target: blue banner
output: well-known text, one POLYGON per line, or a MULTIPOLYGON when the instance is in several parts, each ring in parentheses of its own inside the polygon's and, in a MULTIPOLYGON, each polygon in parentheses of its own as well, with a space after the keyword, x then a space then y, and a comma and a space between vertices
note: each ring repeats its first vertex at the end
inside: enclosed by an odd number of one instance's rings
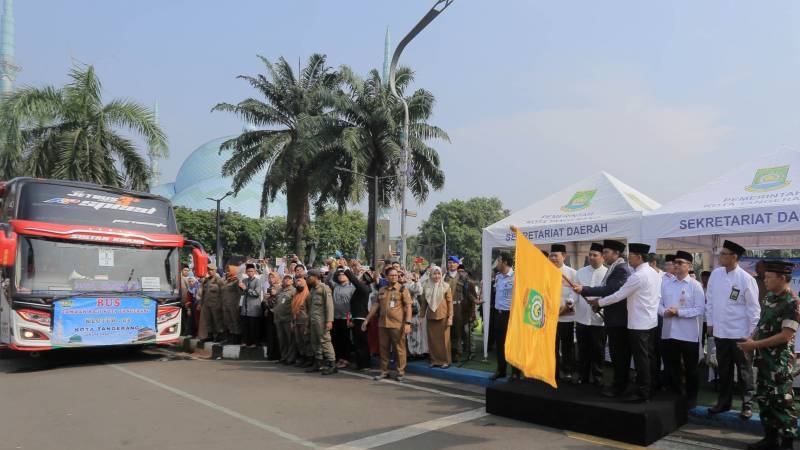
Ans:
POLYGON ((53 347, 72 347, 118 345, 156 343, 156 318, 157 302, 151 298, 131 297, 75 297, 55 302, 53 320, 54 327, 52 341, 53 347))

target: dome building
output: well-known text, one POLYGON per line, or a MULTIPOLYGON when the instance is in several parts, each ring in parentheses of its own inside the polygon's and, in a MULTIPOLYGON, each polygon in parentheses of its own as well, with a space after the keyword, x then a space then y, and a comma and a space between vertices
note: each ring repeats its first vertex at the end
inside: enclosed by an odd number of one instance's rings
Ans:
MULTIPOLYGON (((220 153, 220 145, 235 136, 229 136, 212 140, 200 146, 189 155, 180 167, 174 182, 162 184, 152 187, 150 192, 170 199, 175 206, 204 210, 214 210, 217 203, 207 198, 221 198, 231 190, 233 177, 222 177, 221 168, 230 156, 230 152, 220 153)), ((222 201, 220 209, 235 211, 252 218, 259 218, 261 198, 261 185, 266 169, 264 169, 251 180, 235 197, 231 196, 222 201)), ((285 216, 287 212, 286 200, 283 194, 278 194, 274 202, 270 203, 268 210, 268 216, 285 216)))

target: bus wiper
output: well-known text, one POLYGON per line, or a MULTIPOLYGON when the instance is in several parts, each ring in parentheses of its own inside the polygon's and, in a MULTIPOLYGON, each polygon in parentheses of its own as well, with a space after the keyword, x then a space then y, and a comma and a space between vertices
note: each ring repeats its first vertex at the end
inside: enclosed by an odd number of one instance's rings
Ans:
POLYGON ((128 279, 125 284, 126 286, 127 287, 132 279, 135 271, 135 268, 132 268, 128 279))

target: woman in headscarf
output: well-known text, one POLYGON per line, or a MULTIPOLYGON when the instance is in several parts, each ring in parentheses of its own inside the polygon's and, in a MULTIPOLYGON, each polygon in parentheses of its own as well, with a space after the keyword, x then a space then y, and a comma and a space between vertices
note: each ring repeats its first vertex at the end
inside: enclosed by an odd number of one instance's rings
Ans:
POLYGON ((291 309, 294 324, 295 338, 298 354, 296 366, 301 367, 311 367, 314 363, 314 356, 311 352, 311 348, 309 340, 308 329, 309 318, 307 313, 308 307, 307 303, 309 295, 308 287, 304 278, 298 278, 295 282, 295 286, 296 292, 292 299, 291 309))
POLYGON ((428 279, 423 283, 423 296, 424 300, 421 305, 420 316, 426 318, 428 342, 431 367, 440 367, 446 369, 451 365, 450 330, 453 319, 453 301, 449 285, 443 281, 442 269, 437 266, 431 266, 428 279))

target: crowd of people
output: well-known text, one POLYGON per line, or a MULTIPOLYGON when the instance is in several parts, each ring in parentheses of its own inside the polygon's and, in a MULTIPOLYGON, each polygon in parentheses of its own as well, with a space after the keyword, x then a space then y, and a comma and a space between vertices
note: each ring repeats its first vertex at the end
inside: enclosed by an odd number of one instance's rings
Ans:
MULTIPOLYGON (((608 240, 591 245, 585 265, 577 270, 567 265, 567 246, 555 243, 545 255, 564 274, 556 342, 556 377, 562 382, 595 384, 605 396, 646 403, 657 390, 668 389, 685 396, 689 408, 696 406, 699 382, 698 365, 703 358, 717 371, 719 399, 708 411, 711 416, 732 409, 735 372, 742 386, 741 418, 750 418, 757 400, 766 438, 749 448, 791 448, 796 425, 793 389, 794 334, 798 327, 797 301, 790 289, 793 263, 776 260, 759 261, 755 277, 738 265, 746 249, 727 240, 719 254, 719 267, 696 278, 693 253, 679 251, 666 257, 662 267, 649 245, 608 240), (606 387, 602 377, 607 348, 613 372, 612 382, 606 387), (629 379, 632 360, 636 379, 629 379)), ((390 377, 390 359, 395 361, 395 379, 403 382, 408 357, 427 358, 431 367, 446 369, 472 352, 471 332, 481 298, 478 286, 456 256, 448 257, 445 269, 434 265, 407 270, 398 263, 387 263, 380 272, 344 256, 328 259, 323 267, 309 269, 293 254, 271 268, 265 261, 249 259, 228 265, 222 274, 211 264, 208 276, 197 281, 185 267, 181 284, 184 301, 184 334, 205 336, 202 340, 253 347, 266 344, 269 359, 329 376, 346 367, 364 371, 370 369, 370 357, 378 354, 381 363, 375 379, 390 377)), ((490 340, 498 358, 492 381, 509 375, 511 381, 521 378, 520 371, 506 363, 504 352, 514 284, 514 257, 503 251, 496 260, 492 285, 490 324, 490 340)))
POLYGON ((329 376, 346 367, 364 371, 370 369, 371 355, 379 355, 381 363, 377 379, 389 377, 390 359, 395 361, 395 379, 403 382, 408 357, 429 359, 430 367, 446 369, 472 352, 471 332, 476 316, 476 305, 480 304, 478 287, 457 256, 449 256, 445 269, 431 264, 423 269, 417 263, 408 271, 397 262, 387 264, 379 271, 363 266, 358 259, 348 259, 341 255, 328 259, 323 267, 309 269, 293 254, 271 266, 264 260, 237 258, 221 272, 211 263, 207 276, 201 280, 195 278, 188 267, 183 268, 181 291, 184 306, 183 335, 202 337, 201 341, 254 347, 266 344, 269 359, 329 376))
MULTIPOLYGON (((563 382, 592 383, 601 388, 602 395, 637 402, 648 402, 656 389, 668 389, 685 396, 691 409, 697 404, 699 378, 698 368, 707 339, 710 365, 715 365, 719 384, 718 401, 707 411, 710 416, 730 410, 733 398, 735 370, 742 387, 741 419, 749 419, 753 413, 753 402, 757 401, 766 438, 747 447, 751 449, 792 448, 797 422, 793 388, 795 353, 794 337, 800 317, 796 298, 790 289, 794 263, 778 260, 762 260, 757 264, 755 277, 740 267, 739 262, 747 250, 733 241, 725 241, 719 255, 719 267, 696 278, 693 268, 694 259, 691 253, 682 250, 667 256, 663 270, 658 267, 658 260, 646 244, 628 243, 627 261, 623 256, 626 246, 622 242, 608 240, 591 245, 587 265, 577 271, 565 265, 566 245, 553 244, 548 258, 563 274, 565 281, 562 291, 556 346, 557 378, 563 382), (607 342, 613 369, 613 380, 609 387, 603 385, 602 367, 607 342), (632 358, 636 382, 628 385, 632 358)), ((492 301, 496 315, 494 339, 498 357, 496 379, 507 376, 507 365, 503 353, 513 285, 513 256, 502 253, 497 262, 492 301)), ((519 371, 512 368, 511 380, 519 378, 519 371)))

